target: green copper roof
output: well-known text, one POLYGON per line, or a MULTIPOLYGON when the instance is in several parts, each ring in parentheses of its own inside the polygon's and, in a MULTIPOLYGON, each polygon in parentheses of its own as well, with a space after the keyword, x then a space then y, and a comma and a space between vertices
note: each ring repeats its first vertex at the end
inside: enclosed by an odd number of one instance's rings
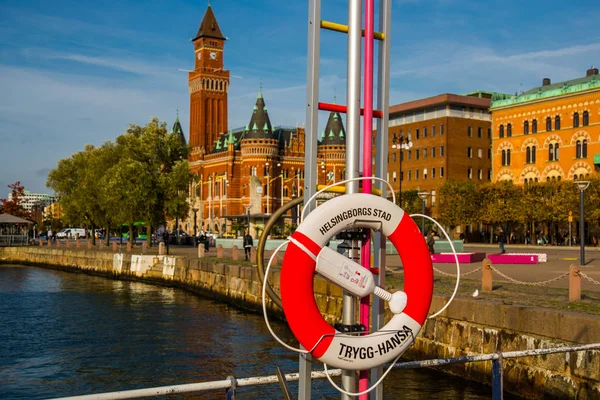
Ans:
POLYGON ((511 96, 509 98, 497 99, 492 98, 491 109, 501 107, 514 105, 542 99, 546 99, 559 96, 600 88, 600 78, 597 74, 585 77, 538 87, 532 89, 519 95, 511 96))

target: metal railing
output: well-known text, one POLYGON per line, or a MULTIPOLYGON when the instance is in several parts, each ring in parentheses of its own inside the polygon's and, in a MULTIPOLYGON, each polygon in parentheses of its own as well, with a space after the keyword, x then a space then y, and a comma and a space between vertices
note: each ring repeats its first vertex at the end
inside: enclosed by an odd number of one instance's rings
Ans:
POLYGON ((29 243, 29 236, 27 235, 0 235, 0 246, 21 246, 28 245, 29 243))
MULTIPOLYGON (((157 387, 96 394, 58 398, 53 400, 104 400, 129 399, 174 394, 229 389, 234 391, 238 387, 282 383, 298 380, 300 375, 296 373, 282 375, 278 374, 269 376, 255 377, 237 379, 231 376, 224 380, 207 382, 157 387)), ((503 400, 503 360, 552 354, 596 350, 600 350, 600 343, 575 346, 565 346, 550 348, 472 355, 458 357, 405 362, 395 364, 393 369, 406 369, 436 367, 474 362, 492 361, 492 400, 503 400)), ((328 373, 330 377, 340 376, 342 372, 339 368, 327 371, 312 371, 311 375, 312 379, 321 379, 326 378, 328 373)))

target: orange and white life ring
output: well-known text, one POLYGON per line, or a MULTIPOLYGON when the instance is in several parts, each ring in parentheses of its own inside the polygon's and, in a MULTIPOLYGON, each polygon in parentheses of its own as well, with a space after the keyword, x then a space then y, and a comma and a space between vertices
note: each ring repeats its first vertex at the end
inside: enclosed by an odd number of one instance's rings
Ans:
POLYGON ((386 199, 369 194, 351 194, 334 198, 317 207, 300 225, 293 234, 284 255, 280 279, 281 298, 285 315, 292 332, 303 347, 311 351, 314 357, 331 366, 348 370, 365 370, 391 361, 403 353, 411 345, 425 321, 430 307, 433 288, 433 269, 430 254, 424 238, 415 222, 400 208, 386 199), (341 231, 357 227, 366 227, 381 231, 393 244, 399 253, 404 269, 404 290, 407 296, 407 305, 401 313, 397 314, 380 330, 364 336, 355 336, 341 333, 326 322, 318 309, 314 296, 313 284, 316 267, 316 257, 333 236, 341 231))

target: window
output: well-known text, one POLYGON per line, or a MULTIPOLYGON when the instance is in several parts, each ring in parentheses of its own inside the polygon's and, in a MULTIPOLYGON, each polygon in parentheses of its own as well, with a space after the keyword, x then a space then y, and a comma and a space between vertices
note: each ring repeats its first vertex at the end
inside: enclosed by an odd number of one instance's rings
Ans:
POLYGON ((488 148, 487 154, 487 158, 490 159, 491 159, 491 148, 488 148))
POLYGON ((396 162, 397 158, 397 154, 395 151, 392 155, 393 162, 396 162))
POLYGON ((420 138, 420 135, 418 127, 415 131, 415 138, 418 139, 420 138))
POLYGON ((502 166, 510 166, 510 149, 504 149, 506 150, 502 150, 502 166))
POLYGON ((411 160, 412 152, 412 150, 408 150, 408 160, 411 160))
POLYGON ((491 181, 491 169, 488 169, 487 176, 487 180, 490 181, 491 181))
POLYGON ((532 145, 531 145, 526 148, 526 163, 529 164, 536 163, 536 146, 532 145))
POLYGON ((559 143, 550 143, 549 148, 549 152, 548 161, 558 161, 559 159, 559 143))
POLYGON ((504 138, 504 125, 500 125, 499 128, 499 138, 504 138))
POLYGON ((537 121, 535 118, 532 122, 532 132, 533 134, 537 133, 537 121))
POLYGON ((440 156, 443 157, 444 155, 444 146, 442 146, 444 145, 440 146, 440 156))
POLYGON ((470 126, 468 126, 468 137, 472 137, 472 127, 470 126))
POLYGON ((524 123, 524 127, 523 131, 525 135, 529 134, 529 121, 525 121, 524 123))
POLYGON ((482 128, 480 127, 477 128, 478 134, 478 138, 482 138, 482 128))
POLYGON ((583 126, 588 126, 589 124, 589 115, 588 111, 584 111, 583 114, 583 126))
POLYGON ((443 178, 444 176, 444 167, 440 167, 440 178, 443 178))
POLYGON ((427 134, 428 132, 427 127, 424 127, 423 130, 423 138, 427 138, 427 134))
POLYGON ((394 170, 393 175, 393 182, 396 182, 397 180, 396 170, 395 172, 394 170))
POLYGON ((560 122, 561 122, 560 120, 560 116, 556 116, 555 119, 555 130, 559 130, 561 129, 560 122))
POLYGON ((412 180, 411 179, 411 172, 413 171, 409 170, 408 171, 408 181, 412 180))
POLYGON ((512 124, 508 123, 510 124, 507 124, 507 137, 511 137, 512 135, 512 124))
POLYGON ((415 180, 419 180, 419 170, 417 169, 415 169, 415 180))
POLYGON ((478 158, 481 159, 482 159, 482 155, 483 151, 480 147, 478 150, 478 158))
POLYGON ((404 181, 404 172, 402 171, 400 171, 400 180, 403 181, 404 181))
POLYGON ((467 149, 467 156, 468 158, 472 158, 472 149, 473 148, 469 147, 467 149))
POLYGON ((546 120, 546 131, 548 131, 548 132, 552 130, 552 121, 551 117, 547 117, 546 120))
POLYGON ((573 115, 573 127, 579 127, 579 115, 576 111, 573 115))
POLYGON ((423 159, 426 159, 427 157, 427 148, 424 148, 423 151, 423 159))
POLYGON ((435 168, 432 168, 431 171, 431 177, 434 178, 435 178, 435 168))
POLYGON ((251 171, 251 175, 253 176, 257 176, 257 167, 252 167, 251 171))
POLYGON ((587 153, 587 141, 588 140, 585 139, 581 140, 577 140, 576 145, 576 158, 585 158, 588 156, 587 153))
POLYGON ((488 139, 491 139, 491 128, 488 128, 488 135, 487 133, 488 139))
POLYGON ((468 179, 472 179, 472 168, 468 168, 467 175, 468 179))
POLYGON ((441 124, 440 127, 440 135, 444 135, 444 124, 441 124))
POLYGON ((434 126, 436 125, 432 126, 431 135, 431 137, 435 137, 436 131, 436 126, 434 126))
POLYGON ((436 149, 437 148, 433 147, 431 149, 431 157, 434 158, 435 158, 436 154, 436 149))
POLYGON ((427 178, 427 168, 424 168, 423 173, 423 180, 426 180, 427 178))
POLYGON ((483 171, 482 169, 478 169, 478 179, 481 180, 483 179, 483 171))
POLYGON ((415 160, 419 160, 419 149, 416 149, 415 152, 415 160))

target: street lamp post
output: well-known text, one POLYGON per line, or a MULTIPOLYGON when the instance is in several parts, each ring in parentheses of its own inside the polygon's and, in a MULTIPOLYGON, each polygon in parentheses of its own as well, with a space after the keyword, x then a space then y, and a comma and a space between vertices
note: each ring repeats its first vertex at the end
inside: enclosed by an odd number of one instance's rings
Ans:
MULTIPOLYGON (((417 193, 418 197, 422 200, 422 214, 426 216, 426 202, 428 198, 431 194, 431 192, 423 191, 417 193)), ((425 218, 422 217, 422 222, 421 226, 422 234, 425 235, 425 218)))
POLYGON ((580 266, 585 266, 585 233, 584 224, 585 226, 584 219, 584 191, 586 190, 590 183, 589 181, 576 181, 575 183, 580 191, 580 238, 579 236, 580 244, 580 266))
POLYGON ((197 213, 199 209, 196 207, 195 206, 192 210, 194 213, 194 227, 193 229, 194 235, 195 238, 197 234, 197 213))
POLYGON ((399 158, 399 204, 401 208, 402 206, 402 149, 409 149, 413 147, 413 143, 409 138, 402 135, 398 138, 395 132, 392 141, 392 149, 397 149, 399 158))

